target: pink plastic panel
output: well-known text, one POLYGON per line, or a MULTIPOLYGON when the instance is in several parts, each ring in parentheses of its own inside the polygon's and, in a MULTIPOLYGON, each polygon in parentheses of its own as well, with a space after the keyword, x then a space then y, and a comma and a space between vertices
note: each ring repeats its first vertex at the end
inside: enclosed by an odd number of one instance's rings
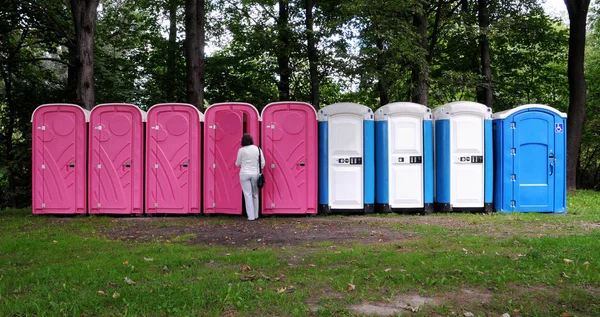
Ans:
POLYGON ((262 118, 262 144, 266 162, 266 167, 264 172, 266 181, 262 191, 262 214, 317 214, 318 161, 317 122, 316 113, 310 104, 296 102, 282 102, 268 105, 263 109, 262 118))
POLYGON ((152 107, 148 112, 146 135, 147 144, 146 153, 146 213, 195 214, 200 213, 200 194, 201 164, 200 147, 201 133, 200 114, 196 108, 187 104, 160 104, 152 107))
POLYGON ((259 140, 259 116, 257 111, 251 104, 237 103, 215 104, 207 109, 205 117, 205 136, 204 153, 205 157, 204 176, 204 213, 242 214, 242 193, 239 178, 239 168, 235 166, 238 151, 241 147, 241 140, 243 133, 251 133, 256 145, 259 140))
POLYGON ((86 206, 86 112, 80 106, 64 104, 53 104, 38 107, 34 112, 32 120, 32 176, 33 214, 86 214, 86 206))
POLYGON ((121 104, 103 104, 95 107, 90 114, 89 137, 89 156, 88 197, 90 214, 141 214, 143 210, 143 141, 144 134, 142 113, 135 105, 121 104))

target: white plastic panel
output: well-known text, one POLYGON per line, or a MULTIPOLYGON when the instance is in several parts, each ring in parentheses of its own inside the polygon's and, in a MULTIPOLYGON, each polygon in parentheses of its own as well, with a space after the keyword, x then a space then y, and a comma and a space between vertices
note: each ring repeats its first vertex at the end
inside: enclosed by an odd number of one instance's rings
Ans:
POLYGON ((363 116, 355 114, 337 114, 329 117, 328 130, 329 147, 328 151, 329 163, 329 187, 330 207, 333 209, 364 209, 363 190, 363 164, 362 160, 363 156, 363 116), (360 158, 360 164, 352 164, 351 159, 360 158))
POLYGON ((389 138, 389 166, 390 204, 392 208, 420 208, 424 206, 423 201, 423 129, 422 116, 393 115, 388 118, 389 138))
POLYGON ((451 119, 451 204, 455 207, 467 208, 472 207, 484 207, 484 166, 483 161, 474 163, 472 161, 473 157, 479 157, 483 158, 484 152, 484 118, 480 115, 469 113, 455 114, 451 119))

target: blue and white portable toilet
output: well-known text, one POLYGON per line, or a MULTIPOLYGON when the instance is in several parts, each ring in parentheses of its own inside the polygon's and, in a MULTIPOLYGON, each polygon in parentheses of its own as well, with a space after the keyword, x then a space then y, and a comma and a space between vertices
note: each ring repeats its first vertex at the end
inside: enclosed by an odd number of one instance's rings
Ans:
POLYGON ((319 137, 319 212, 325 214, 332 212, 357 212, 372 213, 374 209, 374 115, 370 108, 359 104, 351 103, 336 103, 320 109, 318 113, 319 137))
POLYGON ((493 114, 495 166, 494 206, 496 211, 507 212, 547 212, 562 213, 566 212, 566 114, 544 105, 530 104, 493 114))
POLYGON ((444 212, 457 211, 481 211, 490 212, 494 209, 492 204, 493 194, 493 157, 491 108, 479 103, 464 101, 458 101, 444 105, 433 110, 435 141, 435 200, 437 209, 444 212))
POLYGON ((375 113, 375 166, 376 176, 375 211, 380 212, 409 212, 413 211, 428 213, 433 212, 433 141, 432 114, 429 108, 419 104, 408 102, 397 102, 380 107, 375 113))

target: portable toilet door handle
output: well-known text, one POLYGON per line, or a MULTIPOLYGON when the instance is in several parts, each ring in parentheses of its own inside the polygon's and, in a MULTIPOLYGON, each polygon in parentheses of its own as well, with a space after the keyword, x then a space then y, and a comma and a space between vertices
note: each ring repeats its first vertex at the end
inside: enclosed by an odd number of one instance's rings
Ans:
POLYGON ((298 164, 301 166, 305 166, 305 162, 303 161, 302 161, 298 164))
POLYGON ((125 165, 125 167, 129 168, 130 166, 131 168, 131 163, 130 162, 126 162, 125 165))
POLYGON ((70 162, 69 165, 70 168, 74 168, 75 166, 75 162, 70 162))
POLYGON ((188 166, 188 162, 184 162, 182 165, 182 166, 187 168, 188 166))
POLYGON ((552 176, 554 172, 554 164, 552 163, 550 163, 550 176, 552 176))

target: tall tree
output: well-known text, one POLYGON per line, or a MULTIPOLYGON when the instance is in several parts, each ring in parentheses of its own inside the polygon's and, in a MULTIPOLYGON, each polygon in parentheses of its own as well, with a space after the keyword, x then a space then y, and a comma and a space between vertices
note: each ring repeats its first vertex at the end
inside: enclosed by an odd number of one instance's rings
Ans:
POLYGON ((95 106, 94 93, 94 36, 97 11, 99 0, 70 0, 72 14, 75 30, 75 58, 74 63, 77 76, 76 85, 76 102, 90 111, 95 106))
POLYGON ((280 101, 285 101, 290 99, 290 76, 291 72, 289 62, 290 64, 290 55, 289 50, 290 43, 289 16, 289 5, 288 0, 278 0, 279 15, 277 21, 278 41, 277 52, 278 72, 280 79, 278 85, 280 101))
POLYGON ((198 72, 199 80, 198 97, 199 107, 204 107, 204 99, 205 77, 205 60, 206 24, 206 5, 205 0, 198 0, 197 7, 197 19, 199 55, 198 65, 199 69, 198 72))
POLYGON ((568 67, 569 97, 569 104, 567 124, 567 186, 568 190, 572 190, 576 189, 577 183, 577 170, 579 163, 580 149, 584 124, 586 117, 586 83, 584 73, 584 64, 587 16, 590 0, 565 0, 570 22, 568 67))
POLYGON ((169 33, 167 53, 167 71, 166 75, 167 79, 166 86, 166 99, 171 102, 175 100, 175 74, 177 47, 177 17, 178 1, 174 0, 170 0, 168 3, 169 25, 169 33))
POLYGON ((488 37, 488 30, 490 25, 490 21, 488 5, 488 0, 478 0, 478 20, 480 32, 479 37, 479 44, 481 60, 481 73, 484 81, 482 86, 478 87, 478 101, 492 108, 493 95, 491 67, 490 45, 488 37))
MULTIPOLYGON (((412 101, 419 104, 426 105, 428 104, 428 83, 429 71, 428 58, 423 58, 412 64, 412 80, 413 84, 412 95, 412 101)), ((413 15, 413 25, 416 29, 418 44, 418 48, 422 53, 422 55, 426 55, 428 46, 427 41, 427 10, 423 1, 422 7, 413 15)))
POLYGON ((200 45, 198 30, 198 0, 186 0, 185 14, 186 40, 185 46, 186 54, 186 66, 187 88, 187 102, 199 108, 202 107, 202 103, 200 93, 200 73, 199 56, 200 52, 199 43, 200 45))
POLYGON ((313 26, 314 22, 313 18, 314 0, 305 0, 306 8, 306 22, 307 42, 308 58, 309 62, 310 84, 310 101, 313 106, 317 109, 319 109, 319 87, 318 62, 318 58, 315 40, 315 34, 313 26))

